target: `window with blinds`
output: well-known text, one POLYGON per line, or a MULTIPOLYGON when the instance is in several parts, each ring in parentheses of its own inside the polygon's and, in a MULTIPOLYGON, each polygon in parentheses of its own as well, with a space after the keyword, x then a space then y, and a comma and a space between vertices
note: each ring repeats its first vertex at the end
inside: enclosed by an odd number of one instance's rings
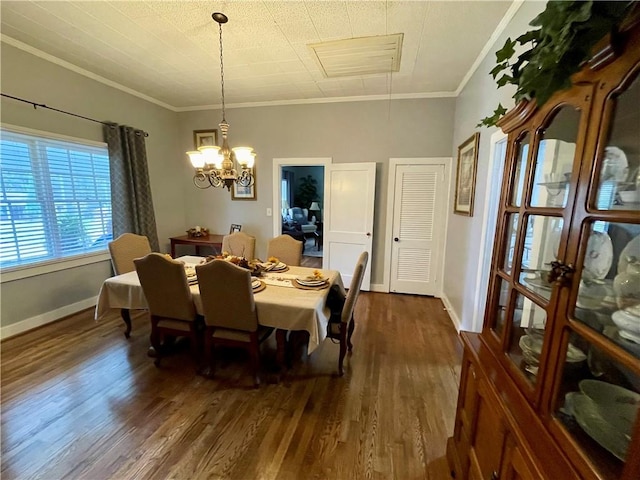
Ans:
POLYGON ((0 135, 0 268, 16 267, 103 251, 107 250, 107 242, 111 240, 111 202, 109 160, 106 146, 102 146, 12 131, 2 128, 0 135))

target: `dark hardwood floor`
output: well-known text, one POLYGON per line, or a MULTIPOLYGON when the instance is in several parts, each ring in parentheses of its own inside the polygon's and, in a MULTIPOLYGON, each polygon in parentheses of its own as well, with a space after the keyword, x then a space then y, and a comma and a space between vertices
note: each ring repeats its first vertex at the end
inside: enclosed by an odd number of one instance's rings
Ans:
MULTIPOLYGON (((455 331, 439 299, 423 297, 364 292, 357 304, 353 354, 345 360, 345 377, 336 377, 338 346, 327 339, 310 357, 300 348, 291 369, 278 384, 264 384, 254 390, 248 359, 243 353, 219 351, 215 380, 201 378, 187 349, 163 360, 159 370, 147 355, 149 324, 143 312, 134 316, 132 337, 124 339, 123 324, 116 312, 108 319, 95 324, 92 309, 1 342, 1 479, 126 479, 130 478, 177 479, 448 479, 445 455, 446 438, 452 435, 462 350, 455 331)), ((275 355, 275 342, 272 337, 263 346, 263 368, 268 369, 275 355)))

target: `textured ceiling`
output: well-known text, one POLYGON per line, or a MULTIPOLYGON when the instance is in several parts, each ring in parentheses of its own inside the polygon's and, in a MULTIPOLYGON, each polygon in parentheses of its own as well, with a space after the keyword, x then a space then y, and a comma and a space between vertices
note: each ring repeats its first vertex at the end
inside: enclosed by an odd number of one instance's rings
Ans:
POLYGON ((218 26, 210 17, 215 10, 225 13, 230 19, 223 27, 225 94, 227 104, 283 103, 301 101, 335 101, 347 98, 372 98, 391 95, 399 98, 456 95, 491 39, 501 30, 506 15, 513 14, 512 1, 240 1, 217 2, 205 1, 2 1, 0 5, 2 40, 18 47, 50 55, 65 66, 92 74, 175 110, 184 110, 220 104, 220 70, 218 26), (398 73, 326 78, 308 45, 327 41, 398 33, 404 34, 400 68, 398 73))

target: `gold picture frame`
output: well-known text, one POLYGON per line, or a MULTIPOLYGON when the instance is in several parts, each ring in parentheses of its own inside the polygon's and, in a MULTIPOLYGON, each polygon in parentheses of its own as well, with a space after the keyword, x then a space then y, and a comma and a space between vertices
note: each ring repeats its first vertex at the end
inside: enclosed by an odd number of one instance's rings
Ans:
POLYGON ((473 213, 478 156, 479 141, 480 133, 476 132, 458 147, 457 168, 454 204, 454 213, 471 217, 473 213))
POLYGON ((210 130, 193 130, 194 140, 194 148, 197 149, 202 146, 217 146, 217 129, 210 130))

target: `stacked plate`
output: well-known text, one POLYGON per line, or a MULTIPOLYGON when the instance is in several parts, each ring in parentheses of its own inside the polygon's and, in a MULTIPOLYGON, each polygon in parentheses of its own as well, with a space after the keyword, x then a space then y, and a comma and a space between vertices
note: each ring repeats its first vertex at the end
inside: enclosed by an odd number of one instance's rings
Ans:
POLYGON ((190 266, 185 266, 185 271, 187 278, 189 284, 192 284, 197 283, 197 275, 194 267, 190 266))
POLYGON ((281 262, 275 263, 267 262, 262 264, 261 264, 264 268, 265 271, 279 271, 283 270, 287 268, 287 266, 285 263, 281 262))
POLYGON ((618 458, 624 462, 640 404, 640 394, 612 384, 595 380, 582 380, 579 384, 581 392, 572 394, 573 412, 578 423, 586 433, 602 446, 618 458))
POLYGON ((310 287, 319 287, 325 285, 329 279, 322 277, 306 276, 304 277, 299 277, 295 279, 297 283, 303 286, 310 287))
POLYGON ((258 279, 254 278, 253 280, 252 278, 252 288, 255 289, 260 287, 261 285, 261 281, 258 279))

